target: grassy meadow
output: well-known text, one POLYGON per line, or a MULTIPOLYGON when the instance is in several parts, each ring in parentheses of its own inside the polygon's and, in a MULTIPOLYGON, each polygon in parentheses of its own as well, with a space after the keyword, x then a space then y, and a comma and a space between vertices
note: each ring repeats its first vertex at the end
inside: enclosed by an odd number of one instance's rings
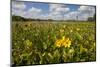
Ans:
POLYGON ((61 63, 78 62, 96 61, 96 26, 95 22, 51 22, 47 21, 43 22, 36 21, 18 22, 14 22, 13 20, 12 25, 12 64, 15 65, 26 65, 43 64, 50 64, 61 63))

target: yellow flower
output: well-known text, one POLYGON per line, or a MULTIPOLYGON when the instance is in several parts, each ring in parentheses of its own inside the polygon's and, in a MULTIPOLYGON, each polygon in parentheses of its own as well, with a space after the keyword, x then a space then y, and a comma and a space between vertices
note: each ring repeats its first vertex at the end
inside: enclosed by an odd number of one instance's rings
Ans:
POLYGON ((59 39, 60 40, 56 40, 56 46, 59 47, 61 46, 61 42, 63 42, 59 39))
POLYGON ((73 32, 73 30, 70 30, 70 32, 73 32))
POLYGON ((64 25, 63 28, 66 28, 66 25, 64 25))
POLYGON ((32 42, 31 41, 27 39, 27 40, 24 41, 24 43, 28 46, 32 46, 32 42))
POLYGON ((63 33, 64 31, 64 29, 60 29, 60 32, 63 33))
POLYGON ((75 29, 78 31, 81 29, 79 28, 75 29))
POLYGON ((94 41, 94 47, 96 45, 94 41))
POLYGON ((68 38, 64 40, 62 44, 63 44, 64 47, 70 47, 71 43, 72 42, 68 39, 70 38, 68 38))
POLYGON ((62 36, 62 40, 66 39, 65 38, 65 36, 62 36))
POLYGON ((71 43, 71 41, 68 42, 68 47, 70 47, 71 43))
POLYGON ((55 45, 58 47, 62 47, 63 45, 66 49, 66 47, 70 47, 71 43, 71 39, 70 41, 69 38, 65 38, 65 36, 63 36, 62 39, 60 39, 56 40, 55 45))

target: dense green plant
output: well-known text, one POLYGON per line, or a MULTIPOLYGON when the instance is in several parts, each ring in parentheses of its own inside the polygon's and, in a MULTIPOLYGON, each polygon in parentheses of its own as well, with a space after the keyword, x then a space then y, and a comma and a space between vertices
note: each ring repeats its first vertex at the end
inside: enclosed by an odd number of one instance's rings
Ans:
MULTIPOLYGON (((12 64, 15 65, 23 65, 40 64, 45 64, 58 63, 71 62, 88 61, 95 61, 96 59, 96 40, 95 36, 96 34, 95 29, 96 31, 95 23, 93 22, 77 22, 63 23, 59 23, 53 22, 55 23, 50 23, 46 21, 47 22, 39 22, 41 23, 34 21, 36 22, 13 22, 12 25, 12 64), (63 37, 65 38, 69 38, 70 44, 70 46, 68 47, 60 46, 62 47, 57 47, 57 46, 55 42, 59 39, 63 39, 63 37)), ((64 40, 62 40, 60 45, 63 45, 64 40)), ((67 42, 64 43, 67 45, 67 42)))

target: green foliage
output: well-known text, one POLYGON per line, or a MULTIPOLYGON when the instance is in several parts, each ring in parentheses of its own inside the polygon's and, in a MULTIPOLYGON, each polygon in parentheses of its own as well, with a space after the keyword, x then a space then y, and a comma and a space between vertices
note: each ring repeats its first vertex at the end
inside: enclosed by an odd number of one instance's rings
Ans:
POLYGON ((88 17, 87 21, 91 21, 89 22, 93 21, 92 22, 95 21, 96 21, 96 14, 94 14, 93 17, 88 17))
POLYGON ((88 20, 89 21, 94 21, 93 17, 89 17, 88 20))
POLYGON ((12 23, 12 64, 15 65, 23 65, 40 64, 44 64, 59 63, 72 62, 89 61, 95 61, 96 59, 96 43, 95 34, 96 36, 95 27, 95 23, 93 22, 79 22, 61 23, 57 22, 53 23, 48 23, 50 22, 44 21, 47 23, 38 23, 38 21, 34 21, 36 22, 31 23, 33 22, 15 22, 12 23), (68 48, 62 47, 60 48, 56 47, 55 43, 56 39, 61 39, 62 37, 63 36, 70 38, 71 42, 71 46, 68 48))

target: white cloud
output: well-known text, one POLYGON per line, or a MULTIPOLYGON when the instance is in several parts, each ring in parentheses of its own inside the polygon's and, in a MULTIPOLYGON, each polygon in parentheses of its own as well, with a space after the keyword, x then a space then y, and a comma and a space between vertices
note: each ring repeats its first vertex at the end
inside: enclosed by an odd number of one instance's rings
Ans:
POLYGON ((49 10, 51 11, 53 11, 57 8, 62 6, 58 4, 49 4, 49 10))
POLYGON ((63 19, 63 15, 71 10, 65 5, 63 4, 49 4, 49 8, 50 14, 49 12, 49 17, 52 19, 60 20, 63 19))
POLYGON ((62 20, 63 18, 61 14, 56 14, 58 15, 49 15, 49 18, 55 20, 62 20))
POLYGON ((95 7, 91 6, 79 6, 81 7, 77 10, 80 12, 80 17, 84 18, 85 20, 89 17, 93 17, 93 16, 95 13, 95 7))
POLYGON ((12 1, 12 8, 15 9, 21 9, 22 10, 26 8, 26 4, 25 6, 24 2, 18 2, 12 1))
POLYGON ((69 10, 69 8, 65 8, 61 7, 60 8, 56 8, 56 11, 61 12, 68 12, 69 10))
POLYGON ((80 11, 84 11, 85 12, 89 11, 92 12, 90 11, 95 12, 95 8, 92 6, 80 6, 78 10, 80 11))
POLYGON ((95 12, 95 7, 91 6, 81 6, 77 9, 79 10, 73 11, 71 11, 65 15, 65 19, 74 20, 78 20, 76 19, 81 20, 87 20, 88 17, 93 17, 93 16, 95 12))
POLYGON ((87 16, 93 16, 95 12, 95 7, 91 6, 79 6, 81 7, 77 10, 82 14, 87 14, 87 16))
POLYGON ((39 18, 39 16, 42 12, 42 9, 38 9, 38 8, 33 7, 29 9, 25 12, 24 17, 27 18, 39 18))
POLYGON ((26 4, 23 2, 12 2, 12 14, 14 15, 21 16, 26 18, 30 18, 43 19, 47 19, 62 20, 62 19, 69 20, 77 20, 75 19, 81 20, 85 20, 89 17, 92 17, 94 15, 95 11, 95 7, 91 6, 81 6, 76 10, 71 11, 69 7, 63 4, 49 4, 49 8, 48 12, 44 13, 42 8, 38 8, 34 7, 34 4, 33 7, 26 9, 26 4))
POLYGON ((12 15, 21 16, 22 16, 26 13, 25 12, 24 10, 12 9, 12 15))
POLYGON ((66 8, 66 5, 62 4, 49 4, 49 8, 50 12, 54 11, 59 12, 66 12, 70 10, 67 6, 66 8))
POLYGON ((43 19, 50 19, 50 16, 47 14, 42 14, 38 16, 40 17, 38 18, 43 19))
POLYGON ((26 7, 27 6, 23 3, 25 2, 20 2, 12 1, 12 15, 20 16, 24 16, 26 7))
POLYGON ((78 11, 73 11, 71 12, 70 12, 66 14, 65 14, 64 18, 65 16, 65 20, 74 20, 78 18, 76 17, 80 14, 79 13, 78 11))
POLYGON ((18 2, 12 1, 12 15, 21 16, 27 18, 38 18, 40 13, 42 12, 42 10, 34 7, 32 7, 26 10, 26 6, 24 2, 18 2))
POLYGON ((33 7, 29 9, 28 12, 36 14, 41 12, 43 10, 33 7))

